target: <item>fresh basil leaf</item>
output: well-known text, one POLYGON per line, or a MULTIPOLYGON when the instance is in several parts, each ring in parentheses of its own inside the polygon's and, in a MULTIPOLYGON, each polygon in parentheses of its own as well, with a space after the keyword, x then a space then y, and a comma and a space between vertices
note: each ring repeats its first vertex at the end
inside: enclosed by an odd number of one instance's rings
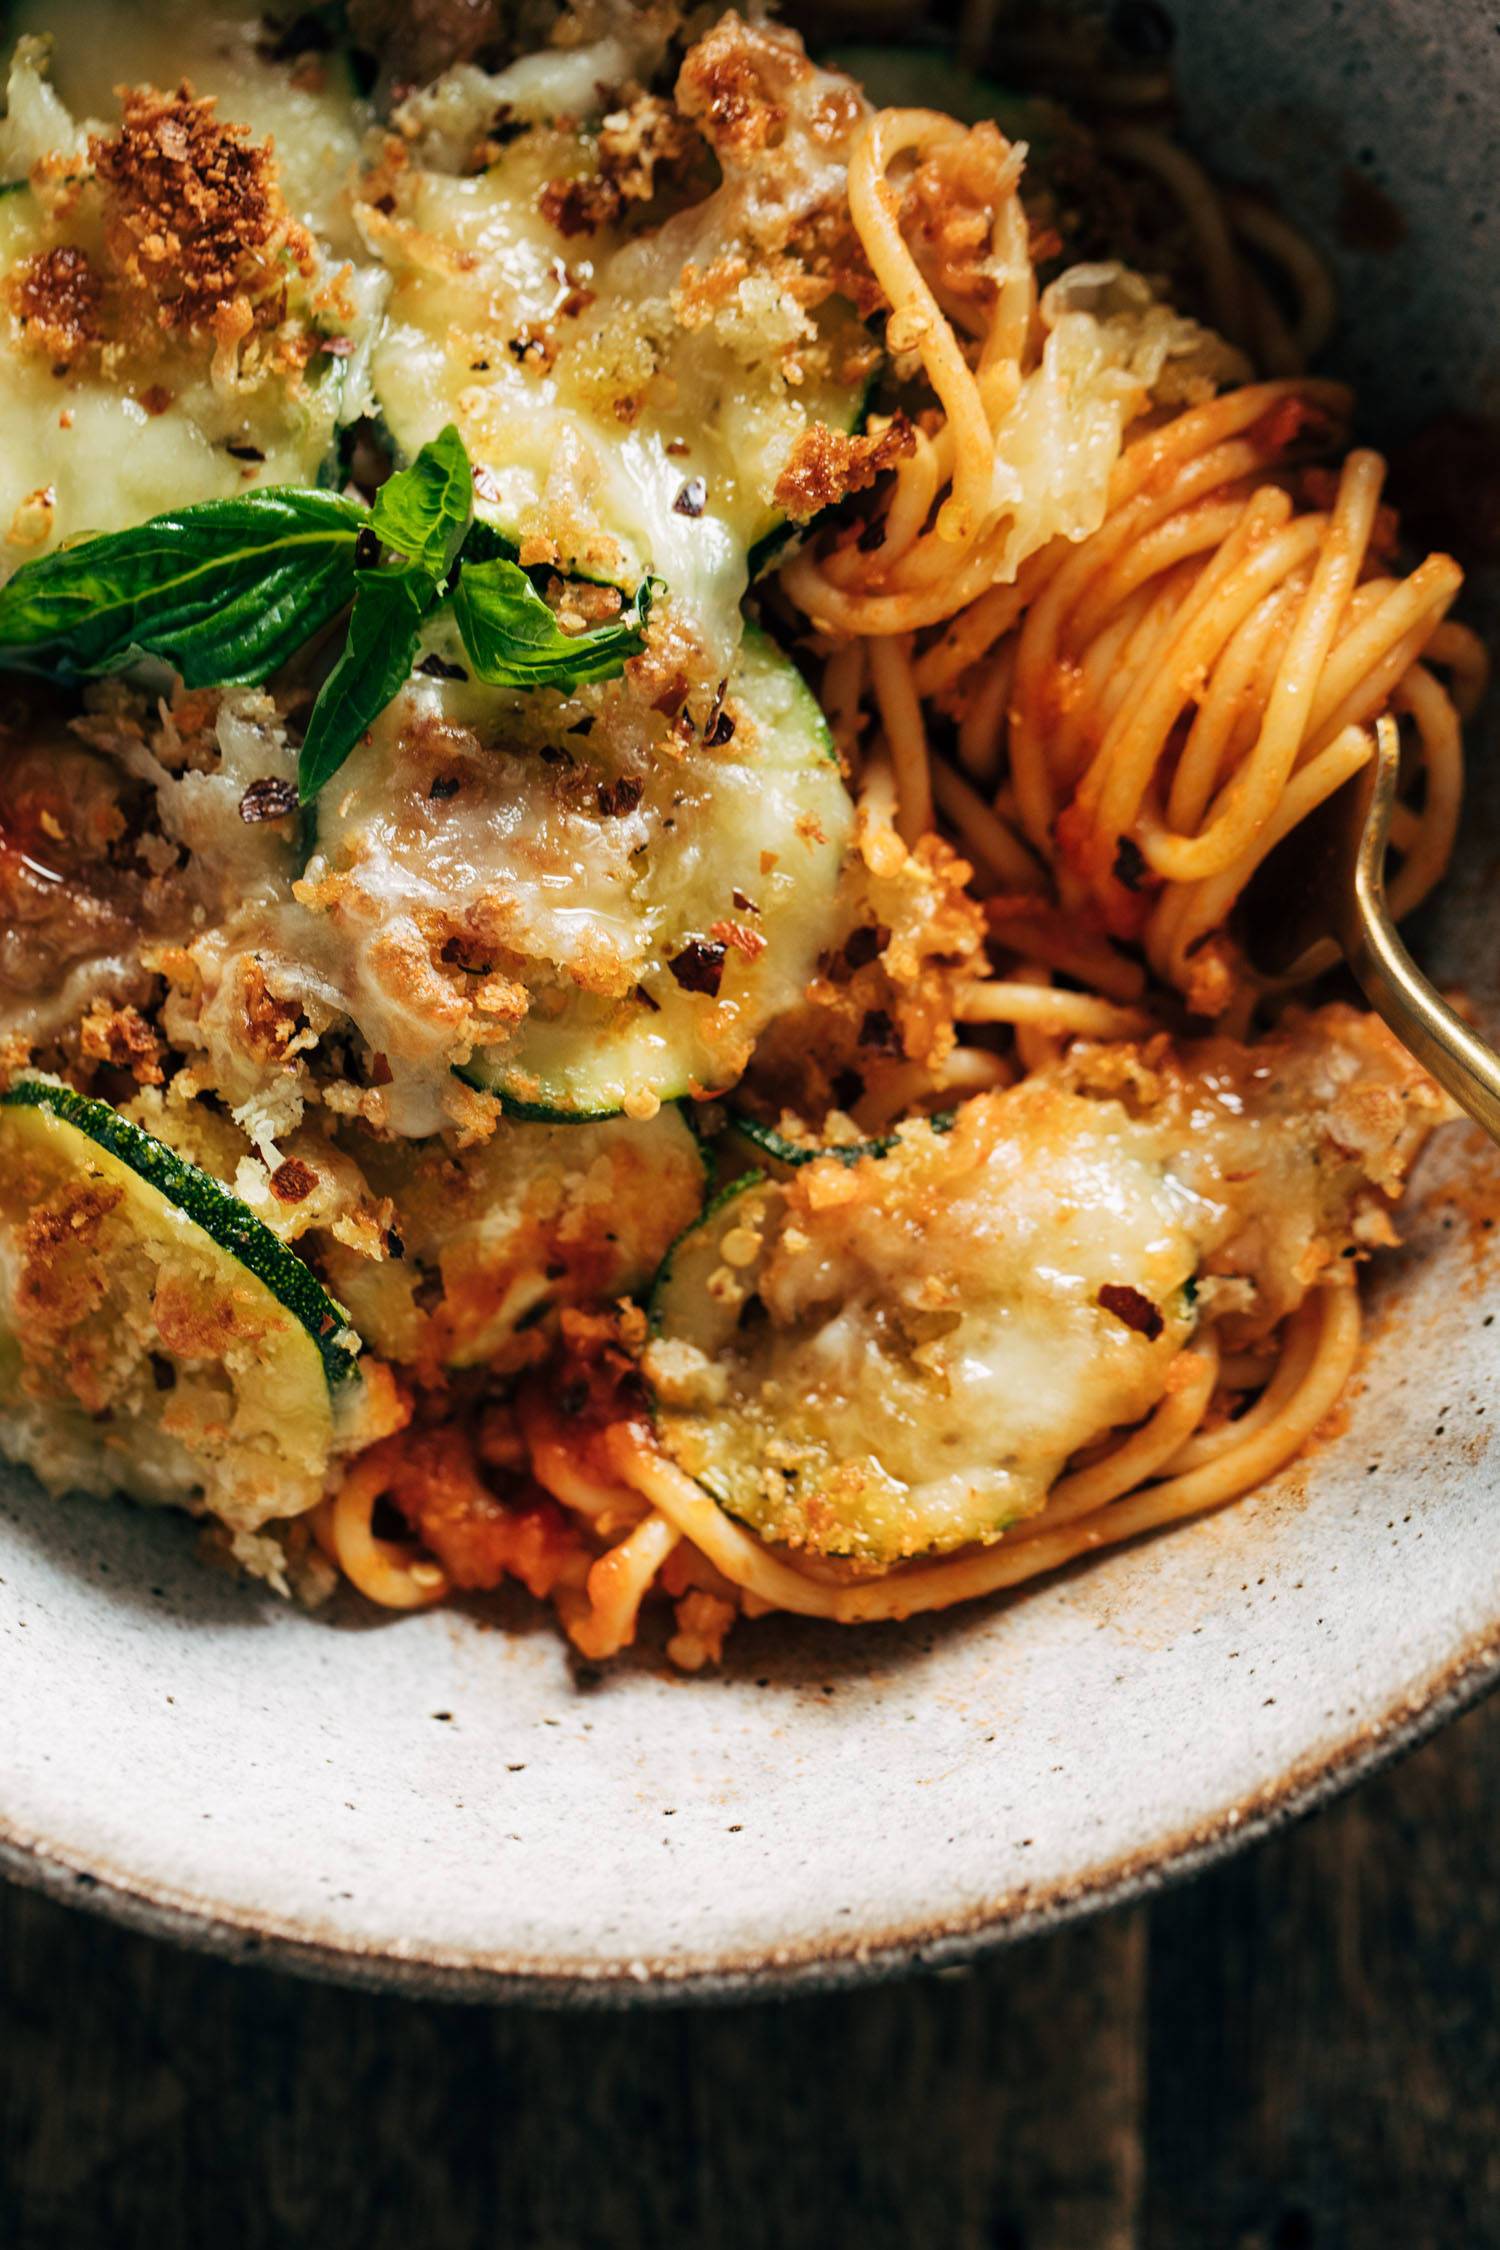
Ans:
POLYGON ((360 572, 344 649, 323 685, 310 716, 299 758, 298 787, 300 800, 307 804, 339 769, 367 730, 410 676, 422 622, 435 597, 431 578, 419 565, 407 563, 398 567, 360 572))
POLYGON ((409 467, 395 473, 377 490, 370 521, 381 543, 421 566, 438 582, 446 577, 461 546, 472 516, 473 490, 472 471, 467 451, 455 426, 450 424, 431 442, 423 446, 409 467))
POLYGON ((349 601, 353 590, 355 541, 366 514, 361 504, 324 491, 267 488, 237 497, 190 506, 121 532, 90 538, 21 566, 0 591, 0 665, 75 678, 114 671, 146 655, 167 660, 191 688, 263 683, 349 601))
POLYGON ((644 630, 653 592, 653 581, 644 581, 630 606, 616 618, 580 634, 566 634, 524 571, 513 561, 497 558, 462 566, 452 595, 455 620, 476 676, 489 685, 520 688, 553 687, 565 690, 618 675, 627 660, 644 648, 644 630))

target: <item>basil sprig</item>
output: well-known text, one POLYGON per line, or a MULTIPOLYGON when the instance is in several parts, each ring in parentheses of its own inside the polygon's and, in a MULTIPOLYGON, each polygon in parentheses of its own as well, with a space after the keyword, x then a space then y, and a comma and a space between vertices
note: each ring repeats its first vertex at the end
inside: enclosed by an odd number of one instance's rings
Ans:
POLYGON ((456 560, 472 520, 473 475, 466 449, 456 427, 449 424, 436 440, 423 447, 407 470, 394 474, 377 490, 369 525, 381 542, 421 568, 440 585, 456 560))
POLYGON ((452 594, 454 617, 475 675, 486 684, 509 686, 554 685, 568 690, 612 676, 640 647, 657 581, 644 579, 631 604, 615 618, 578 635, 565 633, 525 572, 514 561, 499 557, 463 564, 452 594))
POLYGON ((298 785, 300 800, 308 803, 339 768, 410 675, 423 623, 441 600, 472 520, 472 471, 457 428, 449 424, 436 440, 423 447, 409 468, 393 475, 378 491, 369 518, 366 548, 375 550, 366 567, 357 553, 352 606, 345 646, 317 696, 299 756, 298 785), (382 546, 397 559, 382 562, 382 546))
POLYGON ((115 671, 146 656, 172 664, 189 688, 262 683, 349 602, 358 536, 367 514, 361 504, 324 491, 267 488, 232 499, 189 506, 123 532, 94 537, 23 565, 0 591, 0 665, 71 679, 115 671))
POLYGON ((308 722, 298 761, 298 794, 306 805, 338 770, 385 707, 392 701, 410 676, 422 625, 434 600, 433 580, 418 567, 408 562, 397 568, 362 571, 357 580, 345 646, 321 688, 308 722))
POLYGON ((269 487, 176 510, 123 532, 88 538, 20 567, 0 590, 0 668, 40 672, 68 681, 116 671, 149 657, 171 664, 189 688, 263 684, 342 611, 349 611, 345 643, 313 704, 299 760, 298 792, 305 803, 323 787, 409 677, 425 624, 449 604, 474 674, 486 684, 515 689, 572 688, 614 676, 641 647, 654 588, 648 579, 619 616, 580 634, 566 634, 528 575, 502 552, 495 532, 472 521, 473 475, 462 437, 451 425, 378 490, 373 506, 322 490, 269 487))

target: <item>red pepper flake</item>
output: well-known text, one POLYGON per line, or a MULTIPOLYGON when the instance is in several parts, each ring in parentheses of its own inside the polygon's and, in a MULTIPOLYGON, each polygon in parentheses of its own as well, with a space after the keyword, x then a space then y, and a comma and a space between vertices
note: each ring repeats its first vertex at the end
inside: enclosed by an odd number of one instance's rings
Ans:
POLYGON ((599 783, 596 794, 600 814, 607 818, 625 817, 637 807, 643 794, 643 782, 636 777, 621 776, 612 783, 599 783))
POLYGON ((481 464, 474 464, 472 471, 472 479, 475 491, 479 498, 491 504, 498 504, 502 497, 501 489, 497 481, 488 469, 481 464))
POLYGON ((669 718, 674 718, 680 713, 691 691, 691 683, 686 674, 678 670, 652 700, 651 708, 669 718))
POLYGON ((1100 1288, 1097 1298, 1098 1305, 1134 1332, 1142 1335, 1149 1341, 1154 1341, 1163 1333, 1165 1322, 1162 1312, 1151 1299, 1130 1285, 1108 1283, 1100 1288))
POLYGON ((707 505, 708 491, 706 480, 699 475, 684 481, 673 502, 673 510, 680 515, 694 519, 701 517, 704 513, 707 505))
POLYGON ((252 824, 284 818, 296 812, 299 803, 295 784, 277 777, 263 777, 250 782, 239 803, 239 814, 242 821, 252 824))
POLYGON ((727 948, 722 942, 694 937, 668 965, 674 978, 684 990, 716 998, 720 989, 727 948))
POLYGON ((305 1199, 317 1185, 318 1177, 315 1171, 299 1159, 287 1158, 277 1167, 270 1177, 270 1187, 279 1202, 295 1205, 305 1199))

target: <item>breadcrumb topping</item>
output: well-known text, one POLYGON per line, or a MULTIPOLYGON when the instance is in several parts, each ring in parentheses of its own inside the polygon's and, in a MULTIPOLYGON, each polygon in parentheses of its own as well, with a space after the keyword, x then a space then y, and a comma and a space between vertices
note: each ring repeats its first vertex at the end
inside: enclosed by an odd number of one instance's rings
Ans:
POLYGON ((804 522, 849 495, 869 488, 877 477, 915 449, 915 431, 904 415, 897 414, 880 431, 851 436, 823 424, 815 424, 798 439, 777 481, 774 494, 778 507, 795 521, 804 522))
POLYGON ((26 342, 57 363, 71 365, 101 339, 102 281, 83 248, 60 244, 28 259, 11 279, 8 292, 26 342))
POLYGON ((551 180, 543 189, 538 205, 544 219, 565 237, 575 238, 618 225, 631 206, 646 206, 668 186, 684 179, 703 153, 703 144, 694 126, 671 101, 645 93, 628 106, 605 117, 597 141, 597 171, 572 178, 551 180))
POLYGON ((742 159, 777 145, 787 124, 788 106, 782 97, 786 82, 809 78, 813 66, 785 34, 753 28, 731 11, 692 47, 685 61, 677 89, 683 106, 698 122, 716 153, 742 159))
POLYGON ((122 276, 152 300, 160 327, 193 335, 211 334, 219 342, 238 341, 254 327, 274 326, 284 317, 287 281, 292 271, 308 279, 316 266, 311 237, 291 216, 282 195, 272 145, 254 141, 245 126, 219 119, 213 97, 195 98, 186 81, 171 95, 146 87, 122 90, 122 126, 115 136, 92 136, 90 159, 105 194, 104 229, 110 257, 122 276))

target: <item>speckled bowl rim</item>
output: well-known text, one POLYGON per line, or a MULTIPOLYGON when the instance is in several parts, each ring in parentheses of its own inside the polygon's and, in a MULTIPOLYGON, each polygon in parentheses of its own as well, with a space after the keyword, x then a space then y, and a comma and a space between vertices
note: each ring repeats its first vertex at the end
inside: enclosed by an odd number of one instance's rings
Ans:
POLYGON ((1055 1886, 1019 1886, 960 1916, 896 1927, 870 1940, 818 1938, 805 1944, 709 1959, 582 1968, 497 1952, 367 1946, 327 1936, 310 1924, 253 1913, 146 1881, 43 1837, 24 1836, 0 1818, 0 1874, 30 1890, 147 1935, 237 1963, 265 1963, 309 1979, 415 1998, 573 2010, 774 1999, 874 1985, 906 1974, 963 1967, 1025 1939, 1056 1933, 1090 1917, 1139 1902, 1192 1878, 1323 1808, 1410 1752, 1500 1687, 1500 1622, 1497 1618, 1417 1690, 1404 1692, 1381 1718, 1360 1724, 1331 1750, 1297 1763, 1265 1789, 1181 1833, 1055 1886))

